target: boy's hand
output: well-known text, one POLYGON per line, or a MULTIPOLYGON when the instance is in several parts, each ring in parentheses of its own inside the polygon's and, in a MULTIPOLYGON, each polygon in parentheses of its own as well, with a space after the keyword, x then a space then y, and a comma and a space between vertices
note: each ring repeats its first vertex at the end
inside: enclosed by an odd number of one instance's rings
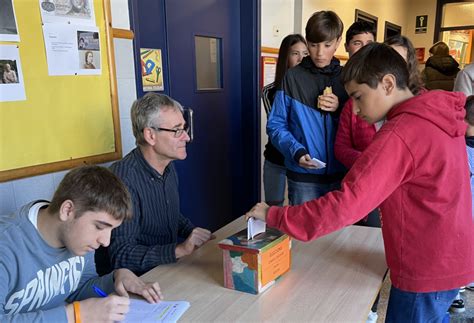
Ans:
POLYGON ((198 227, 193 229, 193 230, 186 240, 182 244, 177 245, 176 250, 176 258, 180 258, 187 255, 191 254, 194 250, 202 246, 206 242, 215 238, 215 236, 211 234, 209 230, 198 227))
MULTIPOLYGON (((102 298, 90 298, 79 302, 80 312, 82 322, 108 322, 121 321, 125 319, 125 314, 128 313, 130 300, 126 297, 122 297, 115 295, 109 295, 108 297, 102 298)), ((73 304, 68 304, 66 307, 68 322, 74 322, 74 315, 73 304)))
POLYGON ((141 296, 146 299, 150 303, 156 303, 160 301, 163 297, 158 282, 150 283, 145 283, 137 277, 134 273, 127 269, 119 269, 114 272, 114 276, 115 282, 114 281, 115 290, 118 295, 128 297, 128 292, 130 292, 141 296))
POLYGON ((323 110, 323 111, 332 112, 336 111, 339 105, 338 98, 334 93, 329 93, 331 94, 326 94, 318 96, 318 104, 319 108, 323 110))
POLYGON ((245 218, 246 222, 250 217, 266 222, 267 215, 269 210, 270 206, 263 202, 260 202, 255 205, 252 209, 245 214, 245 218))
POLYGON ((318 169, 311 160, 312 160, 311 156, 308 154, 301 156, 299 160, 299 166, 300 166, 304 168, 313 169, 318 169))

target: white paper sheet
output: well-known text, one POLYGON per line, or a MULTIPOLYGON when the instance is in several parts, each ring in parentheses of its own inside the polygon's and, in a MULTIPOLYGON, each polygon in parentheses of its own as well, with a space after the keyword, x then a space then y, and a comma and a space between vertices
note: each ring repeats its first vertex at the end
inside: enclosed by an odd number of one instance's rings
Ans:
POLYGON ((101 74, 100 47, 100 41, 98 28, 90 26, 64 25, 47 23, 43 25, 43 33, 47 58, 49 75, 97 75, 101 74), (91 60, 88 67, 87 62, 88 56, 91 60))
POLYGON ((93 0, 39 0, 39 5, 43 23, 54 23, 84 25, 94 26, 96 25, 95 21, 94 6, 93 0))
POLYGON ((18 45, 0 45, 0 63, 1 67, 0 72, 0 102, 26 100, 25 90, 18 45), (10 67, 10 71, 7 73, 7 63, 10 67), (6 71, 7 75, 3 75, 6 71))
POLYGON ((151 304, 143 300, 131 299, 130 305, 130 309, 125 318, 124 323, 149 322, 176 322, 190 306, 189 302, 183 301, 162 301, 156 304, 151 304))
POLYGON ((253 218, 249 218, 247 222, 247 240, 250 240, 254 238, 257 234, 262 233, 266 231, 266 223, 263 221, 253 218))
POLYGON ((326 163, 323 162, 318 159, 314 158, 313 159, 312 157, 311 162, 317 169, 325 168, 326 167, 326 163))

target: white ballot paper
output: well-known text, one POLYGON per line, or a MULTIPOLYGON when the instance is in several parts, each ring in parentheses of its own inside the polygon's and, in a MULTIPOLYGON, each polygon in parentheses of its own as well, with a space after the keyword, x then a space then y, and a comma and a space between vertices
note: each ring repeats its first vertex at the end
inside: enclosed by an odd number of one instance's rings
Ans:
POLYGON ((130 311, 126 315, 124 322, 128 322, 132 323, 139 322, 177 322, 182 315, 190 306, 189 302, 183 301, 160 301, 159 303, 153 304, 146 302, 145 300, 131 299, 130 302, 130 311))
POLYGON ((312 157, 311 162, 317 169, 325 168, 326 167, 326 163, 323 162, 318 159, 314 158, 313 159, 312 157))
POLYGON ((260 233, 264 233, 266 230, 266 223, 263 221, 250 217, 247 222, 247 240, 249 240, 253 239, 256 235, 260 233))

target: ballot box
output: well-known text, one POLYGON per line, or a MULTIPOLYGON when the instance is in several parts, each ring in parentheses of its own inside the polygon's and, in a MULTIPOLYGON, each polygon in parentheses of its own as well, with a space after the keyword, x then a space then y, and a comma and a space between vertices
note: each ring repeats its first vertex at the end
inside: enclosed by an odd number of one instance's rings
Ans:
POLYGON ((247 239, 247 228, 219 242, 219 246, 223 252, 224 287, 248 293, 257 294, 263 292, 271 286, 287 272, 290 270, 291 262, 291 240, 289 236, 275 229, 267 228, 265 232, 257 235, 252 239, 247 239))

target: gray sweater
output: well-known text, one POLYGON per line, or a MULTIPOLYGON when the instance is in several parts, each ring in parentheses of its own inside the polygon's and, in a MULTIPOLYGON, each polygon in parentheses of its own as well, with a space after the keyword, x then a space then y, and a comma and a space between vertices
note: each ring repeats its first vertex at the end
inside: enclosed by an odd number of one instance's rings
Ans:
POLYGON ((65 248, 53 248, 46 243, 28 217, 28 213, 31 206, 40 201, 36 201, 23 206, 18 212, 8 216, 0 216, 0 322, 67 322, 65 307, 66 303, 97 296, 94 292, 91 285, 96 285, 108 293, 114 291, 113 280, 113 274, 98 278, 95 268, 94 259, 94 254, 90 253, 85 256, 76 256, 65 248))

